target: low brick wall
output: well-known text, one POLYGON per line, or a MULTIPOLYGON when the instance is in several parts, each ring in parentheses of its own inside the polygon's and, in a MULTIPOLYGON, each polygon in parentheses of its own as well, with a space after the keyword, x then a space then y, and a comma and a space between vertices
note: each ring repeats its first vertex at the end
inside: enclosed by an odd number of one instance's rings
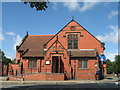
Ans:
POLYGON ((46 80, 52 81, 55 80, 64 80, 64 74, 55 73, 51 74, 47 73, 49 74, 46 74, 46 80))
POLYGON ((29 74, 23 75, 24 80, 45 80, 49 81, 60 80, 64 80, 64 74, 52 73, 38 73, 34 74, 29 74))
POLYGON ((10 75, 9 77, 8 75, 8 80, 17 81, 23 81, 23 78, 18 77, 10 75))
POLYGON ((23 76, 24 80, 45 80, 45 74, 41 74, 37 73, 38 74, 24 74, 23 76))
POLYGON ((19 77, 21 77, 26 81, 30 80, 34 80, 39 81, 37 80, 50 81, 60 81, 64 80, 64 74, 58 73, 35 73, 31 74, 27 74, 16 76, 18 77, 9 76, 9 80, 21 80, 21 78, 19 77))
POLYGON ((79 73, 77 74, 76 75, 76 79, 80 79, 91 80, 95 80, 96 78, 95 79, 95 74, 91 73, 82 73, 84 74, 79 73))

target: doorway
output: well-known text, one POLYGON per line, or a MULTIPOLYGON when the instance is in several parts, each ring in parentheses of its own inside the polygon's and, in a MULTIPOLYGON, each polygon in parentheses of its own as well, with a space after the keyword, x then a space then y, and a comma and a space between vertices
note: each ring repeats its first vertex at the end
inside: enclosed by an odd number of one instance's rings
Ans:
POLYGON ((52 59, 52 73, 64 73, 64 65, 62 59, 61 61, 61 56, 53 56, 52 59))

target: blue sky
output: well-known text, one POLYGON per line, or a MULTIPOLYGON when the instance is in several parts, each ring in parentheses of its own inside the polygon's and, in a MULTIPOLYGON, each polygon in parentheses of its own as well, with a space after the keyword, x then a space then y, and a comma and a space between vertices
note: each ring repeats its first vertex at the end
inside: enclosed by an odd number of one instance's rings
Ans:
POLYGON ((106 49, 105 52, 106 57, 112 60, 113 62, 114 58, 114 55, 118 54, 118 3, 116 2, 93 2, 95 3, 87 2, 83 2, 85 3, 79 2, 70 3, 66 2, 54 2, 48 3, 48 9, 45 11, 36 11, 33 7, 33 9, 21 2, 2 2, 2 25, 0 28, 2 28, 2 33, 0 36, 0 40, 2 43, 2 49, 5 53, 6 56, 13 59, 14 57, 15 59, 15 47, 25 35, 27 31, 28 31, 30 35, 38 35, 55 34, 65 26, 72 18, 72 16, 74 16, 76 21, 86 29, 92 34, 100 40, 106 43, 105 44, 106 49))

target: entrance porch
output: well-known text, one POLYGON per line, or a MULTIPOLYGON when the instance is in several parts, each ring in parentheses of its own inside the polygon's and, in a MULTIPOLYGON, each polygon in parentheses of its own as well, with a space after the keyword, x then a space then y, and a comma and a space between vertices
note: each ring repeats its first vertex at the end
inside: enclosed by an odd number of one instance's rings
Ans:
POLYGON ((61 56, 52 56, 52 73, 64 73, 64 64, 61 58, 61 56))

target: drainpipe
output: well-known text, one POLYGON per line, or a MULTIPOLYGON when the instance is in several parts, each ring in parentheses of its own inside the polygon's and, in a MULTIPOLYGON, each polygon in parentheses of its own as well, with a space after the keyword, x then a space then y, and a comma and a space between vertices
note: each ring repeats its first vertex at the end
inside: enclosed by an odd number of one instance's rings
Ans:
POLYGON ((104 79, 104 71, 103 62, 101 62, 102 66, 102 79, 104 79))

